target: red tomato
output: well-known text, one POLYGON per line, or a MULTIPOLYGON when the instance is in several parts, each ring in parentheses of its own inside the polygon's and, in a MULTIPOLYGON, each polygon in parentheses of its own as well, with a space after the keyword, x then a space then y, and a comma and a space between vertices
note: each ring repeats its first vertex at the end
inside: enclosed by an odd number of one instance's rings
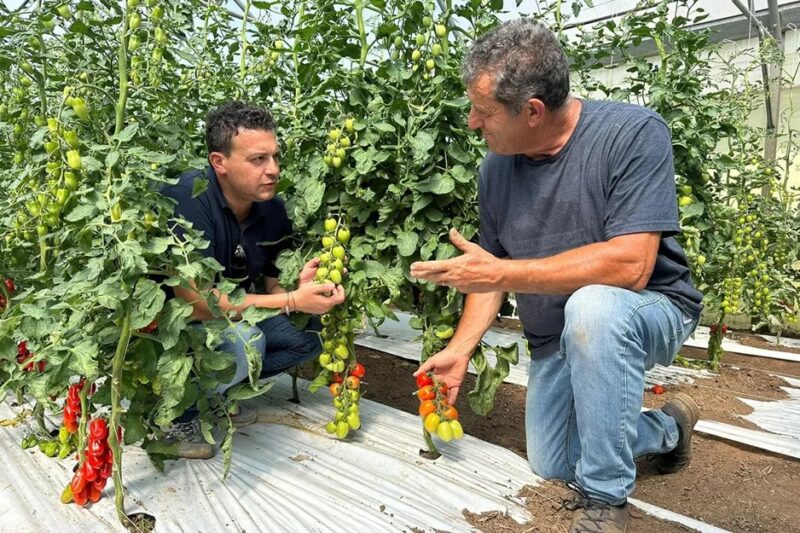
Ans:
POLYGON ((359 363, 355 365, 350 374, 358 378, 363 378, 365 374, 365 369, 363 365, 359 363))
POLYGON ((342 383, 343 381, 344 380, 342 375, 338 373, 334 373, 333 379, 333 383, 342 383))
POLYGON ((433 385, 433 380, 429 373, 425 373, 419 374, 416 378, 416 383, 418 388, 421 388, 427 385, 433 385))
POLYGON ((435 397, 435 393, 433 387, 430 385, 425 385, 418 390, 417 393, 418 398, 423 401, 426 400, 433 400, 435 397))
POLYGON ((658 385, 654 385, 651 389, 653 393, 659 395, 664 393, 665 392, 665 388, 661 385, 657 384, 658 385))

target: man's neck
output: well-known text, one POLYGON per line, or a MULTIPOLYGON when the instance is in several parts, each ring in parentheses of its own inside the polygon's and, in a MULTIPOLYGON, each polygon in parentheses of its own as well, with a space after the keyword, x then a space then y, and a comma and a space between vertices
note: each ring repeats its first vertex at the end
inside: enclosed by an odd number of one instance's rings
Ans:
POLYGON ((569 96, 566 102, 557 110, 548 114, 547 119, 537 133, 534 147, 529 151, 524 154, 531 159, 543 159, 554 156, 562 150, 573 134, 579 120, 582 107, 582 103, 579 99, 569 96))
POLYGON ((219 184, 227 204, 236 217, 237 221, 241 224, 247 217, 252 207, 253 202, 248 200, 243 200, 236 197, 226 184, 224 180, 218 180, 219 184))

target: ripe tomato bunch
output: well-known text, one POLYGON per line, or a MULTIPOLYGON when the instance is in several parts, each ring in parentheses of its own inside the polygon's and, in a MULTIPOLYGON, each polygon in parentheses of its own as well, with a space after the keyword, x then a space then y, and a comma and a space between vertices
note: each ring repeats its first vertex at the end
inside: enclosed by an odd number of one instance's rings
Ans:
POLYGON ((442 440, 447 442, 453 439, 462 439, 464 432, 458 418, 458 413, 455 407, 449 404, 447 400, 448 389, 446 383, 435 379, 430 372, 418 375, 416 381, 418 389, 416 393, 420 401, 419 412, 424 421, 424 428, 428 433, 435 434, 442 440))
MULTIPOLYGON (((321 317, 323 328, 320 333, 323 349, 318 360, 323 369, 333 374, 332 382, 329 387, 337 411, 334 419, 326 425, 326 430, 340 438, 346 437, 350 430, 360 429, 359 404, 361 380, 365 374, 364 366, 357 363, 354 350, 354 332, 356 325, 346 304, 336 307, 321 317)), ((350 230, 342 221, 334 218, 327 218, 323 224, 322 250, 319 256, 320 262, 316 277, 318 283, 342 283, 347 259, 346 246, 350 239, 350 230)))
MULTIPOLYGON (((68 389, 64 409, 63 425, 70 434, 75 434, 78 430, 78 420, 81 415, 81 401, 80 394, 86 382, 82 379, 78 382, 70 385, 68 389)), ((93 393, 94 386, 91 388, 93 393)))
POLYGON ((23 371, 28 372, 32 372, 36 370, 39 372, 44 372, 46 365, 46 361, 30 361, 34 358, 34 354, 27 348, 27 341, 21 341, 18 345, 18 351, 17 362, 20 364, 24 364, 23 371))
MULTIPOLYGON (((9 297, 15 292, 16 288, 13 279, 9 278, 5 278, 4 283, 7 290, 9 297)), ((0 291, 0 314, 4 311, 7 305, 7 300, 5 295, 0 291)))
MULTIPOLYGON (((97 417, 90 420, 88 427, 88 439, 86 449, 86 460, 77 469, 72 479, 63 492, 61 500, 64 504, 74 500, 76 504, 83 506, 89 501, 94 503, 98 501, 109 477, 111 477, 113 466, 113 455, 107 441, 109 434, 108 426, 105 419, 97 417)), ((121 427, 118 436, 121 441, 121 427)))

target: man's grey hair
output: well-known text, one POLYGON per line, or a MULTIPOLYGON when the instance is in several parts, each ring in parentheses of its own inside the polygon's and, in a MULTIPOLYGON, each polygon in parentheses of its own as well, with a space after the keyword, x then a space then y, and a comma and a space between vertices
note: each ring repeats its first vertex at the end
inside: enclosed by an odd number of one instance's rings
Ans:
POLYGON ((557 109, 565 102, 570 90, 569 67, 565 54, 555 34, 543 24, 531 19, 519 19, 502 23, 476 40, 465 57, 462 67, 462 79, 468 87, 483 74, 492 75, 495 83, 494 98, 507 107, 512 114, 516 115, 530 98, 540 99, 549 111, 557 109))

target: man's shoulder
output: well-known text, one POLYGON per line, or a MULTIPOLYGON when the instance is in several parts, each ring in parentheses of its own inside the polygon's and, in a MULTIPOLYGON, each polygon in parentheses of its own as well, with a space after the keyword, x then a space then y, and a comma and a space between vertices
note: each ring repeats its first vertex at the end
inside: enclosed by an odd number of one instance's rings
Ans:
POLYGON ((646 107, 626 102, 605 100, 583 100, 584 114, 595 118, 597 122, 607 125, 617 123, 634 124, 653 119, 659 122, 666 124, 662 116, 655 111, 646 107))
POLYGON ((168 185, 162 188, 161 193, 177 199, 184 196, 188 192, 190 195, 193 190, 195 181, 199 178, 206 178, 206 169, 192 169, 182 173, 179 175, 176 183, 168 185))

